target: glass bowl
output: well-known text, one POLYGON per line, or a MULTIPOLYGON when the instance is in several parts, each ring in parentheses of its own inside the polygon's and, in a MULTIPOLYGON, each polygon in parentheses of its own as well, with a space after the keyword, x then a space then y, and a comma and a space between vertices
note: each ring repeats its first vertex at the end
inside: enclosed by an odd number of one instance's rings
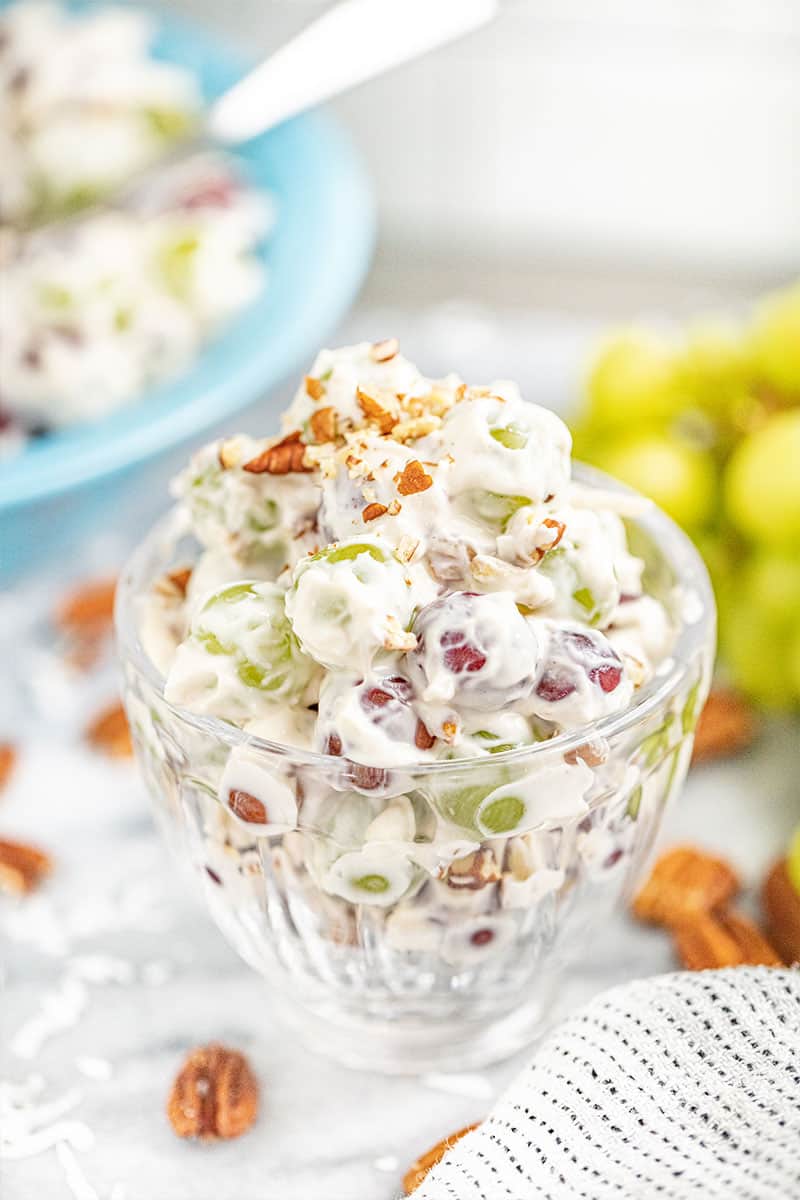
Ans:
MULTIPOLYGON (((629 895, 649 854, 667 804, 685 781, 696 721, 708 690, 715 644, 715 611, 707 573, 691 542, 665 515, 652 507, 628 523, 632 548, 647 561, 647 588, 668 603, 678 630, 673 652, 624 711, 548 741, 481 758, 375 769, 261 740, 217 719, 195 715, 164 700, 164 680, 145 652, 137 632, 141 602, 152 584, 168 570, 193 562, 200 550, 176 509, 157 525, 130 559, 118 589, 117 626, 126 704, 138 760, 167 839, 197 880, 216 924, 243 958, 266 977, 278 1013, 309 1046, 350 1065, 393 1072, 472 1068, 502 1058, 532 1039, 545 1023, 563 967, 594 944, 613 906, 629 895), (265 800, 272 824, 263 825, 264 812, 233 801, 255 792, 265 800)), ((575 477, 589 486, 627 491, 598 473, 578 467, 575 477)))

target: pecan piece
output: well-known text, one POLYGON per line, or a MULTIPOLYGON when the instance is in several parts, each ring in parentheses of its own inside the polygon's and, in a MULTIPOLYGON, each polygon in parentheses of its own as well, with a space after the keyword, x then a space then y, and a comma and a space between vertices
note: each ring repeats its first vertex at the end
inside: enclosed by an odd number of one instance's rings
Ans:
POLYGON ((309 418, 310 427, 316 443, 326 443, 334 441, 337 436, 337 413, 335 407, 327 406, 314 411, 309 418))
POLYGON ((265 805, 250 793, 239 789, 230 789, 228 796, 228 803, 232 812, 244 822, 258 824, 266 824, 268 819, 265 805))
POLYGON ((757 723, 754 710, 744 698, 729 689, 715 688, 711 692, 701 713, 696 729, 692 762, 696 764, 730 756, 745 750, 754 740, 757 730, 757 723))
POLYGON ((102 711, 92 721, 86 729, 86 738, 90 745, 112 757, 130 757, 133 752, 130 730, 125 712, 121 703, 117 702, 102 711))
POLYGON ((489 883, 497 882, 502 877, 496 858, 490 849, 483 847, 476 851, 450 863, 444 874, 445 881, 449 887, 456 889, 479 890, 489 883))
POLYGON ((451 1134, 432 1147, 415 1161, 403 1178, 403 1185, 406 1196, 411 1195, 421 1184, 430 1170, 438 1164, 449 1150, 462 1138, 477 1128, 478 1122, 467 1126, 451 1134))
POLYGON ((204 1140, 231 1139, 241 1135, 252 1127, 258 1112, 258 1083, 245 1057, 240 1053, 217 1043, 197 1048, 190 1053, 174 1082, 167 1104, 167 1113, 171 1124, 177 1136, 204 1140))
POLYGON ((649 878, 633 902, 633 912, 641 920, 670 927, 683 924, 726 904, 738 889, 740 881, 728 863, 691 847, 677 847, 661 856, 654 866, 649 878))
POLYGON ((314 401, 321 399, 325 392, 325 387, 323 382, 318 378, 311 376, 305 376, 304 380, 304 384, 307 395, 314 401))
POLYGON ((116 578, 89 581, 70 592, 59 605, 56 612, 56 623, 62 631, 74 635, 83 635, 88 630, 94 633, 110 629, 112 623, 116 585, 116 578))
POLYGON ((416 494, 426 490, 432 486, 433 480, 431 476, 427 474, 419 460, 410 460, 402 471, 393 478, 399 494, 404 496, 416 494))
POLYGON ((388 512, 388 506, 377 502, 372 502, 365 507, 362 511, 362 520, 367 523, 379 518, 388 512))
POLYGON ((380 433, 385 434, 390 433, 400 418, 384 407, 375 399, 361 389, 357 388, 357 399, 360 407, 366 418, 376 424, 380 433))
POLYGON ((0 744, 0 791, 6 786, 12 774, 17 758, 17 752, 15 747, 9 743, 4 744, 0 744))
POLYGON ((781 966, 782 961, 775 950, 751 920, 733 911, 721 914, 699 913, 673 930, 674 946, 681 962, 688 970, 702 970, 744 965, 781 966))
POLYGON ((603 764, 608 759, 608 744, 604 740, 584 743, 564 754, 564 760, 571 765, 577 765, 579 760, 584 762, 587 766, 592 767, 603 764))
POLYGON ((165 573, 154 585, 154 591, 165 600, 174 603, 181 601, 186 597, 188 586, 192 573, 192 567, 185 567, 165 573))
POLYGON ((389 361, 399 353, 399 342, 397 338, 387 338, 372 344, 370 351, 370 356, 373 361, 380 363, 389 361))
POLYGON ((309 472, 312 468, 305 464, 306 447, 301 438, 301 431, 297 430, 290 433, 276 443, 268 447, 255 457, 243 465, 243 470, 253 474, 264 474, 283 475, 291 473, 309 472))
POLYGON ((39 884, 52 871, 52 860, 46 853, 30 845, 0 838, 0 889, 16 895, 26 894, 34 890, 39 884))
POLYGON ((800 893, 794 886, 788 872, 786 858, 779 860, 773 865, 764 882, 761 894, 762 907, 765 914, 768 932, 772 942, 787 964, 800 963, 800 893))

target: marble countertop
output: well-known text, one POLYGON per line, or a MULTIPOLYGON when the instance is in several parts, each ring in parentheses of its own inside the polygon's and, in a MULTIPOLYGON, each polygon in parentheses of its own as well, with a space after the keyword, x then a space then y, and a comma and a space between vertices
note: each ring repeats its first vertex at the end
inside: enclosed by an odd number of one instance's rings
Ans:
MULTIPOLYGON (((15 1103, 17 1158, 0 1158, 1 1200, 395 1200, 407 1165, 442 1136, 483 1116, 525 1057, 478 1073, 385 1078, 345 1069, 304 1051, 273 1019, 268 985, 237 958, 188 891, 155 833, 142 783, 130 762, 110 762, 86 748, 79 735, 87 720, 116 690, 111 664, 85 679, 56 666, 41 615, 64 583, 43 579, 0 598, 0 661, 11 667, 0 689, 0 740, 19 739, 23 752, 8 789, 0 796, 0 835, 35 840, 53 854, 57 867, 43 889, 17 902, 0 895, 0 1132, 7 1140, 11 1126, 2 1104, 15 1103), (262 1084, 262 1109, 256 1127, 241 1141, 210 1146, 184 1143, 175 1138, 164 1114, 168 1089, 188 1047, 211 1040, 228 1042, 248 1054, 262 1084)), ((532 398, 548 402, 567 393, 596 320, 506 314, 460 303, 426 311, 405 299, 403 305, 358 310, 338 341, 397 334, 431 373, 455 364, 471 378, 490 378, 501 361, 532 398)), ((775 721, 743 759, 695 770, 663 828, 662 844, 685 838, 731 857, 752 889, 798 819, 797 724, 775 721)), ((565 978, 556 1015, 565 1014, 607 986, 674 966, 666 938, 618 914, 588 957, 565 978)), ((115 559, 103 539, 61 570, 78 578, 115 559)), ((241 421, 242 428, 262 427, 280 397, 241 421)), ((142 512, 125 513, 129 544, 141 532, 142 512)), ((142 491, 163 497, 169 464, 142 491)))

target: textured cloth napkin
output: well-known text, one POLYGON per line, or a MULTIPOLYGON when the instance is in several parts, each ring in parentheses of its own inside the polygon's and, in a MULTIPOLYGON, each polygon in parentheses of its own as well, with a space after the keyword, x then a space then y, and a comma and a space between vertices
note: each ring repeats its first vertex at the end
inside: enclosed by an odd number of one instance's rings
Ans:
POLYGON ((414 1194, 414 1200, 651 1200, 800 1200, 800 970, 740 968, 725 970, 674 974, 633 982, 604 993, 550 1034, 480 1128, 459 1142, 414 1194))

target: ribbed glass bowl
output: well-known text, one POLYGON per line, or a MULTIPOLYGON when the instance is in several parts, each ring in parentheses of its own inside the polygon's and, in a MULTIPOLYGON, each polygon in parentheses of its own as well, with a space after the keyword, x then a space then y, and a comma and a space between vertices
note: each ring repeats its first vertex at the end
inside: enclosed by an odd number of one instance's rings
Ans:
MULTIPOLYGON (((161 826, 177 855, 190 865, 216 924, 244 959, 266 978, 276 1009, 308 1045, 351 1065, 398 1072, 471 1068, 503 1057, 533 1038, 547 1016, 562 968, 577 955, 603 951, 599 935, 611 908, 630 892, 650 851, 667 803, 683 786, 697 718, 708 690, 715 643, 715 612, 706 570, 691 543, 668 518, 653 508, 628 525, 632 547, 647 560, 647 586, 670 606, 678 631, 672 655, 623 712, 547 742, 483 758, 364 772, 340 758, 294 750, 246 734, 230 724, 184 711, 164 700, 164 680, 143 649, 138 630, 141 599, 164 572, 193 561, 200 547, 182 534, 181 514, 172 511, 146 538, 127 565, 118 590, 117 621, 125 700, 139 762, 161 826), (362 903, 342 899, 332 882, 349 863, 357 870, 364 829, 400 795, 410 798, 414 834, 378 847, 393 886, 365 875, 362 903), (523 834, 486 837, 473 825, 457 829, 447 855, 460 854, 454 863, 441 860, 431 839, 440 817, 477 811, 498 788, 502 797, 524 788, 539 816, 523 834), (283 833, 268 833, 233 814, 225 802, 244 765, 272 808, 286 815, 283 833), (572 791, 579 772, 586 806, 576 813, 562 799, 572 791)), ((575 475, 590 486, 617 487, 604 477, 580 467, 575 475)))

